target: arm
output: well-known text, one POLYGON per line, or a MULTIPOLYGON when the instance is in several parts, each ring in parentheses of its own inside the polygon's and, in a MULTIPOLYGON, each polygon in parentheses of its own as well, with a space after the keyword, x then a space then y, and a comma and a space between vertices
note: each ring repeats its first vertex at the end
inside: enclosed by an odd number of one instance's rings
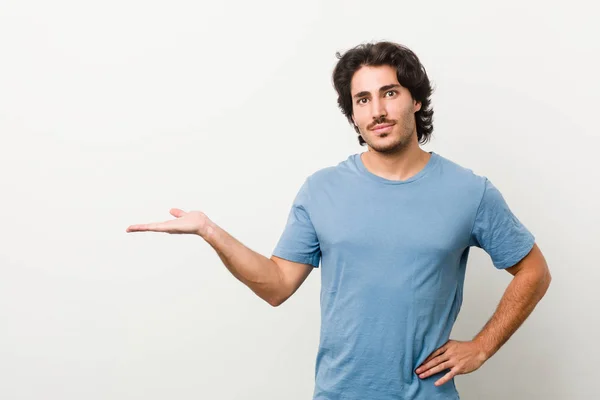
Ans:
POLYGON ((514 276, 505 292, 494 314, 481 331, 477 334, 473 340, 464 342, 451 340, 430 355, 415 371, 422 379, 445 370, 451 370, 434 384, 438 386, 450 381, 455 375, 470 373, 477 369, 493 355, 497 352, 500 348, 522 324, 545 294, 551 281, 551 276, 544 257, 536 243, 535 243, 532 249, 518 264, 505 269, 514 276))
POLYGON ((535 243, 530 253, 517 264, 505 269, 515 277, 508 286, 494 314, 473 341, 478 343, 486 360, 496 353, 521 325, 531 313, 545 294, 551 282, 551 276, 543 254, 535 243))
POLYGON ((204 235, 200 234, 216 251, 223 263, 234 276, 252 290, 257 295, 275 307, 281 304, 297 291, 299 287, 305 280, 313 269, 312 265, 296 263, 273 256, 270 259, 248 248, 210 220, 209 227, 204 235))
POLYGON ((280 305, 296 291, 313 269, 312 265, 291 262, 277 257, 268 258, 248 248, 208 218, 204 213, 197 211, 185 212, 179 209, 171 209, 170 213, 178 219, 156 223, 132 225, 127 228, 126 232, 142 232, 146 231, 163 232, 173 234, 195 234, 201 237, 214 248, 224 264, 235 277, 251 289, 254 293, 274 307, 280 305))

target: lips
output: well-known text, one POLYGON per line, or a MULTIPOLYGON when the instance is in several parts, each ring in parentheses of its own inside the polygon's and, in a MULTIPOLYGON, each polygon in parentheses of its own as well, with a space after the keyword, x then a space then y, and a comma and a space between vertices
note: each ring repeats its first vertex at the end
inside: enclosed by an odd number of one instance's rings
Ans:
POLYGON ((376 132, 385 130, 385 129, 390 127, 394 125, 395 124, 380 124, 373 127, 372 130, 376 131, 376 132))

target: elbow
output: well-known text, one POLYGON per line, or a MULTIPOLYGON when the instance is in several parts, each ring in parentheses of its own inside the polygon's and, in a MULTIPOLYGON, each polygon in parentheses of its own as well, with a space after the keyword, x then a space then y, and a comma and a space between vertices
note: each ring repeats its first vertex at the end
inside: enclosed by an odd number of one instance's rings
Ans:
POLYGON ((282 303, 283 305, 283 301, 277 301, 267 300, 268 304, 274 308, 279 307, 282 303))
POLYGON ((550 272, 548 268, 546 267, 542 273, 540 275, 537 281, 538 283, 538 287, 540 294, 540 298, 544 296, 547 292, 550 286, 552 279, 551 273, 550 272))
POLYGON ((285 299, 277 298, 268 298, 270 299, 266 299, 266 302, 273 307, 278 307, 285 302, 285 299))
POLYGON ((280 295, 282 294, 276 294, 269 296, 264 298, 264 299, 267 303, 273 307, 278 307, 281 305, 287 300, 288 296, 280 295))
POLYGON ((546 289, 546 291, 549 287, 552 280, 552 277, 550 272, 549 269, 546 269, 545 279, 546 289))
POLYGON ((542 270, 542 277, 541 279, 543 283, 548 288, 552 280, 552 278, 548 265, 544 262, 542 270))

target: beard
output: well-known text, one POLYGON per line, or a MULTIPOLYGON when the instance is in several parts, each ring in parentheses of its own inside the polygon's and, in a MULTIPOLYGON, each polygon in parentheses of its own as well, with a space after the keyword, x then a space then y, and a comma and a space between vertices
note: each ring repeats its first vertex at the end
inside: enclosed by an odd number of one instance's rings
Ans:
POLYGON ((371 149, 382 154, 396 154, 401 152, 411 145, 415 131, 414 113, 413 115, 409 111, 395 124, 391 132, 382 135, 378 135, 371 131, 364 129, 368 132, 365 134, 361 133, 362 138, 371 149), (389 136, 395 136, 392 141, 389 136))

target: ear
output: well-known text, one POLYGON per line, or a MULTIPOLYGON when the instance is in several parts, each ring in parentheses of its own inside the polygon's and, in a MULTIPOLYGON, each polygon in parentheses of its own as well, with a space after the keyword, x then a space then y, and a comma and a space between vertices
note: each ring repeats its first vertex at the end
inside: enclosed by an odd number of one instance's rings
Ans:
POLYGON ((415 113, 419 111, 421 108, 421 104, 422 106, 421 102, 417 101, 415 101, 414 104, 414 111, 415 113))
POLYGON ((357 124, 355 120, 354 116, 352 116, 352 120, 354 125, 357 126, 357 124))

